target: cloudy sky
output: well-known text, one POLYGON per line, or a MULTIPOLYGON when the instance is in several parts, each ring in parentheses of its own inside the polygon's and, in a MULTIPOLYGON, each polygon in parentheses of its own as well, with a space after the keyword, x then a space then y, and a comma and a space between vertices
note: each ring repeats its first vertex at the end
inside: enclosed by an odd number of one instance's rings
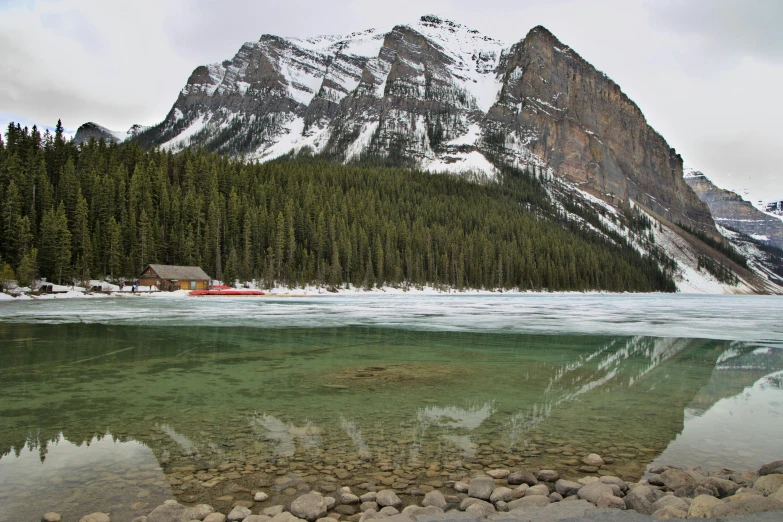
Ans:
POLYGON ((523 38, 531 27, 543 25, 617 82, 640 107, 650 122, 685 159, 686 164, 702 170, 722 187, 746 191, 750 200, 783 197, 783 126, 777 119, 783 117, 783 32, 777 27, 783 18, 783 2, 776 0, 400 0, 385 2, 374 0, 136 0, 129 2, 98 0, 0 0, 0 125, 7 126, 8 121, 52 126, 60 117, 68 130, 90 120, 116 130, 126 130, 132 123, 153 124, 163 119, 195 66, 231 58, 243 42, 257 39, 263 33, 291 36, 345 33, 372 27, 384 28, 415 21, 422 14, 432 13, 472 27, 509 45, 523 38))

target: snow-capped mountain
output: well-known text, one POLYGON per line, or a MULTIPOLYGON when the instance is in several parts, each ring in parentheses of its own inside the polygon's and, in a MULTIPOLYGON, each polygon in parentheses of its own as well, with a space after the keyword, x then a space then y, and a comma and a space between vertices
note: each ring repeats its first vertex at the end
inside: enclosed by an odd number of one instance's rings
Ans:
POLYGON ((412 24, 395 26, 387 31, 372 29, 343 36, 325 36, 303 39, 264 35, 256 42, 245 43, 231 60, 195 68, 164 121, 133 138, 143 146, 178 150, 190 146, 264 161, 290 153, 319 153, 344 162, 375 157, 434 171, 479 173, 491 177, 506 164, 566 180, 606 200, 634 201, 661 218, 718 236, 708 209, 685 183, 682 176, 682 159, 647 123, 641 111, 612 81, 542 27, 533 28, 524 39, 510 46, 460 24, 429 15, 412 24))
POLYGON ((77 144, 85 143, 91 138, 98 140, 102 139, 108 142, 112 142, 119 143, 134 137, 150 128, 150 127, 137 124, 132 125, 129 130, 124 132, 120 131, 114 131, 93 122, 87 122, 79 127, 74 137, 74 142, 77 144))

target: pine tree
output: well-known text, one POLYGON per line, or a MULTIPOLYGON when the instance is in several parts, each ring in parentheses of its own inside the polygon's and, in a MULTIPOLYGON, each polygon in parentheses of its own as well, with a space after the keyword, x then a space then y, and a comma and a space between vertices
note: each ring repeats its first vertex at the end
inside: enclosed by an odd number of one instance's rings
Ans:
POLYGON ((31 248, 22 258, 18 267, 17 272, 18 282, 20 286, 32 288, 37 274, 37 260, 38 250, 35 248, 31 248))

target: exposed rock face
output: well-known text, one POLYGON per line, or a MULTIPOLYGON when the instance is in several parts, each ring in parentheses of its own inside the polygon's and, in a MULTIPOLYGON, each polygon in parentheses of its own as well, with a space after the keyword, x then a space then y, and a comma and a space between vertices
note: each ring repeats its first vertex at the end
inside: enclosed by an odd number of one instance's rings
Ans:
POLYGON ((511 163, 526 164, 530 162, 528 151, 570 180, 581 183, 601 194, 611 194, 622 199, 631 198, 669 220, 714 233, 709 212, 684 182, 682 159, 646 121, 641 111, 621 90, 619 86, 554 37, 548 30, 539 26, 530 31, 526 38, 512 47, 501 61, 499 71, 503 86, 497 103, 491 108, 484 122, 483 144, 511 163))
MULTIPOLYGON (((783 220, 760 211, 736 193, 716 187, 703 173, 696 171, 690 171, 686 173, 685 180, 691 187, 701 200, 707 204, 716 223, 760 240, 778 248, 783 248, 783 220)), ((770 205, 771 210, 775 209, 770 205)))

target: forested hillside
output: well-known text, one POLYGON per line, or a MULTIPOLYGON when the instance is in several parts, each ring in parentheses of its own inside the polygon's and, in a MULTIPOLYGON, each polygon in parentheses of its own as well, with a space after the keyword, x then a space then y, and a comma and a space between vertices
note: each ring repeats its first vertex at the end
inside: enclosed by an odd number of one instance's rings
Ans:
POLYGON ((261 280, 264 284, 391 285, 438 285, 459 288, 511 288, 547 290, 675 291, 674 283, 652 258, 641 255, 616 233, 599 233, 584 222, 601 225, 590 209, 565 203, 570 212, 582 213, 582 220, 570 219, 552 203, 543 182, 520 171, 504 170, 496 183, 475 183, 462 178, 380 166, 336 164, 316 158, 284 159, 259 165, 200 151, 166 152, 144 151, 134 144, 116 145, 92 140, 78 147, 63 138, 60 124, 54 135, 10 125, 0 148, 0 224, 2 231, 0 265, 9 264, 24 285, 36 276, 62 282, 95 278, 135 277, 146 263, 198 265, 217 280, 261 280))

